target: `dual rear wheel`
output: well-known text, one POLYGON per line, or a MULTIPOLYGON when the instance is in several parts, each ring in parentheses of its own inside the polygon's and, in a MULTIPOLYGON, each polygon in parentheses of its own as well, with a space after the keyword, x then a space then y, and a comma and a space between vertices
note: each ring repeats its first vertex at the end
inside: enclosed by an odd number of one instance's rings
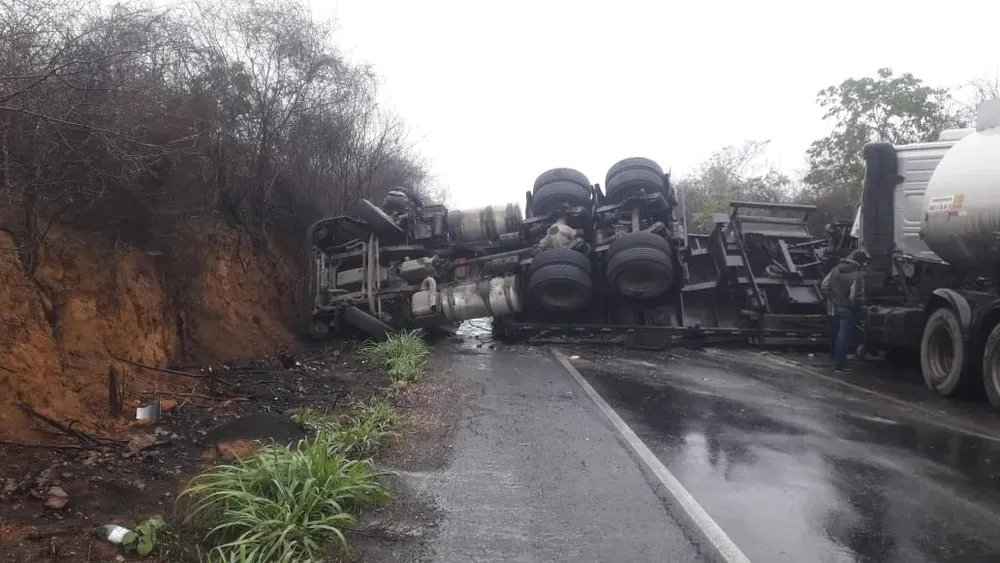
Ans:
MULTIPOLYGON (((673 283, 674 266, 668 241, 651 232, 637 232, 622 235, 611 244, 608 250, 605 273, 609 288, 617 294, 633 302, 639 302, 659 298, 669 291, 673 283)), ((543 251, 534 258, 528 272, 527 294, 530 300, 548 310, 563 312, 580 310, 590 305, 594 297, 593 267, 588 257, 574 250, 566 248, 556 248, 543 251)))
POLYGON ((993 327, 982 348, 983 354, 981 360, 970 352, 973 348, 966 345, 966 337, 962 334, 960 318, 951 308, 943 307, 936 310, 929 316, 924 329, 920 348, 921 370, 926 386, 937 394, 948 397, 974 392, 981 383, 991 404, 1000 411, 1000 325, 993 327))
MULTIPOLYGON (((674 278, 674 267, 671 248, 667 240, 649 231, 622 234, 610 245, 606 257, 605 275, 610 288, 617 294, 630 300, 641 301, 660 297, 671 288, 674 278)), ((527 292, 530 300, 550 311, 576 311, 589 306, 593 299, 594 287, 592 279, 593 269, 590 259, 576 251, 564 248, 544 250, 535 258, 529 270, 527 292)), ((587 177, 576 169, 556 168, 541 174, 533 184, 532 212, 536 215, 545 215, 576 207, 588 209, 593 203, 593 190, 587 177)), ((618 201, 639 193, 665 192, 666 184, 661 167, 652 160, 643 158, 629 158, 618 162, 609 169, 606 179, 607 196, 610 201, 618 201)))

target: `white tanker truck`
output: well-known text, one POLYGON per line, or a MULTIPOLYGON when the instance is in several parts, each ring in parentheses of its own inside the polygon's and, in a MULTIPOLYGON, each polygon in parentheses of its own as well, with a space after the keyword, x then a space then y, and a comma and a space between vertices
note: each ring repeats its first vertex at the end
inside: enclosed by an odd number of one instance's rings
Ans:
POLYGON ((885 350, 892 354, 919 351, 922 374, 928 388, 944 397, 984 387, 991 403, 1000 410, 1000 194, 1000 99, 981 104, 976 128, 944 131, 936 142, 899 146, 883 143, 868 144, 864 151, 866 173, 857 231, 860 244, 873 258, 866 272, 865 344, 869 351, 885 350))

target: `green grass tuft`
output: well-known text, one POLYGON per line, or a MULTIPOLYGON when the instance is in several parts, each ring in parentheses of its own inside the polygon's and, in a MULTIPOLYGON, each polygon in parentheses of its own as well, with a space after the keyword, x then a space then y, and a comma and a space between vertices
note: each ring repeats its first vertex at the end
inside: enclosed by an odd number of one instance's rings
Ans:
POLYGON ((327 446, 331 453, 338 453, 353 458, 369 458, 387 440, 397 436, 402 420, 400 416, 386 400, 373 399, 367 402, 359 402, 354 405, 351 413, 338 419, 312 411, 304 411, 295 415, 294 420, 305 429, 315 433, 327 446))
POLYGON ((381 342, 365 342, 359 349, 359 353, 364 360, 371 363, 387 369, 391 378, 396 382, 412 382, 420 378, 425 372, 429 354, 429 350, 422 337, 422 331, 403 331, 389 335, 388 340, 381 342))
POLYGON ((350 414, 338 420, 314 411, 304 411, 295 415, 295 421, 315 434, 311 439, 303 440, 293 449, 277 446, 265 446, 246 459, 213 468, 194 478, 177 500, 185 503, 185 525, 206 530, 205 541, 213 546, 208 561, 223 563, 291 562, 321 560, 328 542, 337 541, 345 551, 348 546, 342 530, 355 524, 357 512, 362 508, 387 502, 389 496, 371 462, 354 460, 370 457, 385 440, 395 435, 401 424, 400 417, 384 399, 355 403, 350 414))

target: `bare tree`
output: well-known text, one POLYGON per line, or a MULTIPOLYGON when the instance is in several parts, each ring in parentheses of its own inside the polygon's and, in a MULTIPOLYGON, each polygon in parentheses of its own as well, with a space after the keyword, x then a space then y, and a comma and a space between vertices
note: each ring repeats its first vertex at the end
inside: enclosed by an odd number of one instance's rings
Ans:
POLYGON ((170 142, 151 138, 148 129, 161 118, 152 109, 161 106, 165 92, 159 64, 172 56, 167 53, 172 47, 163 12, 114 6, 105 11, 45 0, 14 0, 5 10, 0 29, 0 44, 7 55, 0 70, 0 146, 3 156, 3 195, 6 202, 3 225, 14 234, 26 272, 35 272, 38 249, 52 223, 69 214, 79 218, 93 211, 86 207, 132 188, 144 171, 170 149, 170 142))
POLYGON ((358 196, 380 197, 393 183, 422 187, 427 175, 408 147, 404 123, 376 103, 376 78, 367 67, 349 64, 333 46, 331 24, 314 20, 307 6, 299 0, 241 0, 154 8, 133 3, 108 6, 64 0, 0 0, 0 211, 0 227, 14 234, 23 267, 30 273, 37 267, 38 252, 51 225, 60 221, 140 244, 171 244, 179 225, 192 216, 219 213, 252 234, 254 241, 264 245, 268 229, 297 234, 319 215, 344 211, 358 196))
POLYGON ((955 111, 957 124, 964 126, 974 126, 976 120, 977 108, 980 103, 989 100, 1000 99, 1000 71, 992 74, 987 74, 967 82, 955 89, 954 94, 956 101, 955 111))

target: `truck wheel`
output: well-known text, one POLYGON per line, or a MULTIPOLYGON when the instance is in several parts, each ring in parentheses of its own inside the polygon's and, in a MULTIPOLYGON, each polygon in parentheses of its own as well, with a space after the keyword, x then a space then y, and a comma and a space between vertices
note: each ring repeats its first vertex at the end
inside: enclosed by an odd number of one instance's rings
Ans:
POLYGON ((637 157, 624 159, 613 165, 608 171, 605 184, 608 201, 618 202, 643 190, 648 193, 660 192, 666 196, 666 188, 662 168, 655 162, 646 158, 637 157))
POLYGON ((928 319, 923 332, 920 354, 922 375, 928 388, 938 394, 947 397, 954 395, 969 385, 971 377, 968 373, 965 348, 958 317, 950 308, 944 307, 934 311, 928 319))
POLYGON ((553 248, 543 251, 535 256, 529 266, 528 271, 529 278, 539 269, 550 264, 564 264, 574 266, 582 269, 589 275, 592 271, 592 267, 591 262, 588 256, 580 252, 567 248, 553 248))
POLYGON ((986 343, 983 360, 983 379, 984 385, 988 399, 995 409, 1000 410, 1000 325, 997 325, 992 331, 986 343))
POLYGON ((534 258, 529 269, 529 278, 527 290, 529 300, 548 310, 555 311, 572 311, 581 309, 590 304, 593 298, 593 286, 591 278, 589 258, 578 252, 568 249, 551 249, 543 252, 534 258))
POLYGON ((547 171, 538 177, 534 186, 534 194, 531 204, 533 214, 544 216, 559 210, 566 206, 574 206, 589 207, 592 197, 590 183, 582 173, 571 169, 561 168, 547 171))
POLYGON ((646 232, 637 232, 623 235, 613 241, 608 250, 607 279, 612 288, 620 295, 629 298, 641 300, 658 297, 667 292, 673 283, 673 262, 671 258, 671 249, 667 241, 654 233, 646 232))
POLYGON ((387 193, 382 202, 381 207, 384 212, 388 213, 402 213, 412 211, 415 207, 419 207, 419 198, 413 191, 406 188, 394 188, 387 193))
POLYGON ((574 169, 566 168, 556 168, 547 171, 538 176, 533 185, 533 193, 537 193, 541 187, 550 183, 557 181, 564 181, 576 184, 588 190, 589 191, 591 185, 589 179, 581 172, 574 169))

